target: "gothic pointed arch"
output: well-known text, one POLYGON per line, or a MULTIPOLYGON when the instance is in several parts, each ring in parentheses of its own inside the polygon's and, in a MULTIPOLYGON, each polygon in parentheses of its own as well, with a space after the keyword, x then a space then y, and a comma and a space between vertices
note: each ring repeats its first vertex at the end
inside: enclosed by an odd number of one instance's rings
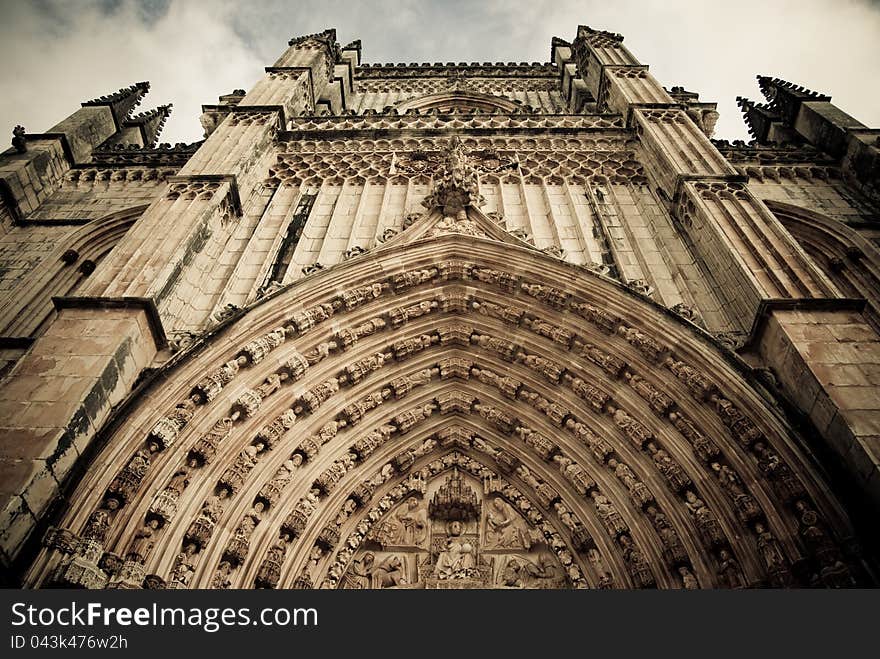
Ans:
POLYGON ((95 268, 97 264, 122 238, 148 206, 143 204, 112 213, 76 228, 61 240, 58 244, 10 296, 9 301, 0 314, 0 337, 33 337, 53 314, 53 298, 71 295, 84 280, 95 268))
POLYGON ((521 113, 526 109, 521 103, 498 95, 462 89, 452 89, 447 91, 420 96, 400 102, 395 108, 402 113, 412 110, 420 112, 432 111, 444 114, 455 112, 504 113, 521 113))
POLYGON ((868 302, 865 313, 875 327, 880 328, 880 254, 876 242, 880 236, 880 232, 868 226, 856 229, 819 212, 784 202, 767 200, 766 203, 783 225, 846 296, 853 298, 863 298, 868 302))
POLYGON ((821 473, 739 360, 692 324, 609 280, 527 247, 452 230, 414 236, 403 251, 390 244, 301 280, 263 299, 181 354, 127 400, 104 432, 92 464, 115 465, 110 469, 85 469, 28 573, 28 585, 137 588, 553 587, 694 588, 854 584, 871 579, 851 550, 851 525, 821 473))

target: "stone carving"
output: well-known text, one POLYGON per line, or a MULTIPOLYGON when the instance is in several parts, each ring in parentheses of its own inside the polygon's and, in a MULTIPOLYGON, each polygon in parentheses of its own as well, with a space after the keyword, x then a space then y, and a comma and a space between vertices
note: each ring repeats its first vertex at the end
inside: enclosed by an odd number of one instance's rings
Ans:
POLYGON ((515 325, 519 323, 523 317, 524 311, 510 306, 503 306, 487 301, 474 301, 471 306, 483 315, 497 318, 507 323, 515 325))
POLYGON ((133 561, 140 564, 144 564, 150 553, 154 545, 156 532, 159 527, 159 521, 156 519, 151 519, 136 533, 129 545, 125 556, 126 560, 133 561))
POLYGON ((726 538, 717 517, 693 491, 688 490, 685 494, 687 508, 693 515, 702 540, 707 546, 717 546, 725 544, 726 538))
POLYGON ((705 463, 709 463, 715 461, 720 454, 720 450, 716 444, 700 432, 689 419, 678 412, 671 412, 668 417, 679 431, 688 441, 692 446, 698 457, 705 463))
POLYGON ((274 505, 278 500, 284 487, 288 484, 295 469, 301 464, 303 459, 300 454, 295 454, 288 460, 286 460, 276 472, 273 478, 261 488, 257 496, 256 501, 267 507, 274 505))
POLYGON ((327 320, 334 314, 335 310, 334 306, 328 303, 324 303, 309 308, 303 311, 296 313, 290 318, 290 322, 298 333, 302 334, 319 324, 327 320))
POLYGON ((405 433, 419 423, 432 414, 432 412, 438 409, 438 405, 431 403, 413 408, 394 417, 393 422, 400 433, 405 433))
POLYGON ((307 460, 313 459, 319 452, 322 446, 335 437, 340 428, 345 427, 346 423, 344 420, 335 420, 329 422, 322 427, 318 432, 302 441, 297 451, 300 454, 307 460))
POLYGON ((616 316, 587 303, 571 303, 571 309, 576 313, 590 322, 604 332, 608 334, 612 334, 616 333, 622 321, 616 316))
POLYGON ((502 548, 506 549, 513 548, 529 549, 531 545, 527 525, 509 504, 499 496, 494 496, 486 508, 485 513, 485 541, 483 545, 485 549, 502 548))
POLYGON ((713 383, 707 379, 705 375, 694 368, 681 361, 679 361, 670 358, 666 360, 665 364, 673 373, 679 379, 686 384, 691 391, 692 395, 698 400, 707 400, 718 390, 713 383))
POLYGON ((569 418, 565 422, 565 427, 571 431, 576 436, 580 442, 589 448, 598 462, 603 465, 613 453, 613 450, 607 442, 593 432, 585 425, 569 418))
POLYGON ((586 495, 596 487, 596 482, 592 479, 584 468, 576 462, 569 458, 560 454, 553 456, 553 461, 555 462, 565 478, 569 481, 578 493, 582 495, 586 495))
POLYGON ((259 588, 273 588, 277 587, 286 554, 287 545, 285 541, 286 537, 282 537, 273 544, 268 551, 266 556, 261 563, 255 579, 255 585, 259 588))
POLYGON ((259 363, 275 348, 285 341, 285 332, 284 328, 278 328, 250 342, 241 350, 241 354, 245 356, 249 364, 253 365, 259 363))
POLYGON ((723 423, 729 428, 734 439, 744 448, 749 449, 754 443, 764 439, 763 433, 728 399, 713 394, 710 399, 723 423))
POLYGON ((653 433, 643 424, 632 417, 623 410, 608 406, 607 411, 611 414, 614 421, 624 434, 637 448, 642 449, 647 443, 653 439, 653 433))
POLYGON ((722 486, 728 493, 732 499, 738 515, 743 522, 750 522, 762 516, 762 512, 751 495, 746 492, 741 480, 737 474, 727 465, 719 462, 714 462, 709 465, 714 473, 715 472, 722 486))
POLYGON ((415 388, 428 384, 431 380, 439 374, 439 368, 434 367, 420 370, 405 376, 393 379, 389 381, 389 385, 395 397, 399 399, 405 396, 415 388))
POLYGON ((474 334, 470 337, 470 341, 477 344, 480 348, 491 351, 496 353, 504 359, 511 362, 515 359, 518 349, 516 345, 511 342, 507 341, 487 335, 474 334))
POLYGON ((11 143, 17 153, 23 153, 27 152, 27 146, 26 131, 24 127, 20 125, 16 125, 13 130, 13 137, 11 143))
POLYGON ((428 528, 427 512, 422 500, 413 496, 405 501, 404 505, 392 514, 393 525, 391 527, 388 541, 382 544, 392 545, 422 546, 427 538, 428 528))
POLYGON ((560 310, 564 309, 568 301, 569 295, 563 290, 556 288, 539 284, 523 283, 520 288, 525 293, 541 301, 550 306, 560 310))
POLYGON ((606 404, 610 399, 609 395, 588 383, 580 378, 571 378, 569 375, 567 378, 570 382, 570 386, 576 395, 589 404, 591 408, 597 412, 602 412, 606 404))
MULTIPOLYGON (((348 365, 344 369, 345 380, 352 384, 356 384, 366 377, 366 376, 382 367, 386 361, 392 359, 392 354, 379 352, 348 365)), ((341 383, 344 378, 339 378, 341 383)))
POLYGON ((593 500, 597 515, 608 533, 613 538, 617 537, 624 533, 628 532, 628 527, 620 514, 612 503, 604 496, 597 491, 593 491, 590 495, 593 500))
POLYGON ((158 420, 149 433, 147 440, 148 444, 154 445, 156 451, 164 450, 173 446, 180 432, 184 427, 192 418, 194 414, 194 404, 192 400, 188 400, 183 403, 177 405, 171 414, 158 420))
POLYGON ((315 484, 322 493, 326 494, 332 491, 345 474, 354 467, 357 458, 356 454, 350 452, 345 454, 334 462, 331 466, 319 475, 315 482, 315 484))
POLYGON ((184 537, 185 542, 192 545, 198 549, 203 548, 211 538, 215 526, 219 518, 223 511, 223 506, 220 498, 216 495, 212 495, 205 500, 199 513, 197 518, 191 523, 184 537))
POLYGON ((526 427, 518 426, 516 431, 527 446, 544 460, 549 460, 559 451, 559 447, 551 441, 542 435, 526 427))
POLYGON ((638 588, 652 588, 655 584, 655 579, 642 552, 636 547, 632 539, 627 535, 621 535, 619 541, 634 584, 638 588))
POLYGON ((377 282, 365 286, 343 292, 340 297, 346 310, 351 310, 366 302, 377 298, 382 295, 388 284, 377 282))
POLYGON ((690 486, 691 480, 680 466, 669 455, 666 451, 660 448, 653 442, 649 442, 647 447, 652 456, 654 462, 660 472, 665 478, 674 491, 680 492, 690 486))
POLYGON ((316 386, 304 393, 300 400, 303 408, 310 413, 313 413, 321 404, 327 400, 335 393, 339 391, 339 380, 336 378, 331 378, 316 386))
POLYGON ((551 360, 532 354, 528 354, 520 352, 516 356, 516 361, 537 372, 553 383, 559 383, 565 369, 551 360))
POLYGON ((656 363, 666 354, 667 349, 645 333, 631 327, 620 326, 617 331, 622 337, 641 352, 650 361, 656 363))
POLYGON ((807 496, 806 491, 801 481, 794 474, 788 465, 783 462, 779 455, 768 448, 764 442, 758 442, 752 447, 759 459, 759 468, 773 484, 776 491, 782 500, 788 503, 792 503, 807 496))
POLYGON ((189 483, 188 476, 188 470, 181 469, 176 471, 168 485, 159 493, 153 501, 149 510, 149 514, 156 517, 163 524, 171 521, 176 513, 179 499, 183 491, 189 483))
POLYGON ((244 482, 250 472, 256 464, 259 458, 258 454, 264 446, 261 442, 260 444, 247 446, 238 456, 228 469, 226 469, 218 482, 232 493, 237 492, 244 482))
POLYGON ((722 549, 719 553, 719 579, 722 586, 729 589, 737 589, 745 587, 747 585, 738 562, 732 554, 726 549, 722 549))
POLYGON ((151 462, 148 451, 139 450, 109 485, 106 495, 108 499, 115 499, 118 507, 122 506, 137 492, 151 462))
POLYGON ((397 274, 392 276, 392 287, 398 292, 429 282, 439 273, 438 268, 428 268, 426 269, 412 270, 397 274))
POLYGON ((393 327, 398 327, 413 319, 429 313, 438 307, 438 302, 435 300, 424 300, 416 304, 406 307, 401 307, 393 309, 388 313, 393 327))
POLYGON ((442 169, 435 175, 433 188, 422 203, 428 209, 436 207, 441 209, 445 217, 456 217, 461 215, 468 206, 478 207, 483 202, 479 192, 479 184, 477 172, 467 158, 461 139, 456 136, 449 141, 442 154, 442 169))
POLYGON ((271 450, 283 436, 293 425, 296 419, 295 413, 291 410, 287 410, 275 418, 271 423, 263 427, 256 435, 255 439, 265 445, 266 450, 271 450))
POLYGON ((200 466, 210 463, 216 454, 218 444, 229 436, 233 428, 234 421, 232 417, 223 417, 216 422, 208 433, 199 438, 189 453, 190 459, 194 460, 196 466, 200 466))
POLYGON ((396 431, 396 427, 385 424, 371 431, 359 439, 352 445, 352 449, 358 456, 360 460, 364 460, 377 448, 386 442, 392 433, 396 431))
POLYGON ((654 412, 661 416, 665 415, 674 404, 672 398, 668 396, 642 377, 631 373, 626 373, 625 377, 628 383, 636 392, 640 396, 646 400, 654 412))
POLYGON ((623 483, 638 506, 643 508, 649 505, 655 501, 654 495, 644 482, 640 481, 628 465, 612 457, 607 463, 609 468, 613 469, 616 477, 623 483))
POLYGON ((788 564, 781 546, 774 536, 763 523, 759 522, 754 525, 757 536, 757 545, 759 554, 767 569, 771 583, 774 587, 783 588, 791 586, 791 576, 788 564))
POLYGON ((245 357, 239 357, 227 362, 217 369, 200 380, 198 384, 194 387, 194 391, 200 396, 203 403, 209 403, 216 398, 220 392, 238 373, 238 369, 245 364, 245 357))

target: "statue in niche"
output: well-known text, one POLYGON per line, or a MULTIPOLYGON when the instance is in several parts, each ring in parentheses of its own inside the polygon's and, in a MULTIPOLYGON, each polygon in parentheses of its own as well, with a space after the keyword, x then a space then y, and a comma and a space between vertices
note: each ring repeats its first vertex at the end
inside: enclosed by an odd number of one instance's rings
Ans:
POLYGON ((528 549, 531 545, 528 532, 520 517, 508 503, 499 496, 495 496, 486 511, 485 528, 485 548, 523 548, 528 549))
POLYGON ((421 546, 426 539, 428 526, 426 511, 417 497, 412 496, 405 502, 404 506, 395 513, 393 532, 390 544, 410 546, 421 546))
POLYGON ((460 520, 452 520, 446 525, 447 537, 444 548, 440 551, 435 569, 435 576, 440 579, 464 579, 476 577, 476 562, 475 557, 476 549, 471 541, 463 536, 464 526, 460 520))

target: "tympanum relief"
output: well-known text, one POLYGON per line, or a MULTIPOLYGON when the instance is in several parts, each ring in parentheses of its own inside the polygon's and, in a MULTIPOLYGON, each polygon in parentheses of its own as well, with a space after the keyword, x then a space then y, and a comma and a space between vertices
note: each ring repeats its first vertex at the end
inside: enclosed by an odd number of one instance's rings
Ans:
POLYGON ((546 546, 543 534, 535 528, 500 494, 471 476, 455 469, 428 482, 424 493, 414 493, 390 510, 378 522, 340 581, 340 588, 388 588, 467 589, 474 588, 565 588, 570 586, 556 557, 546 546))

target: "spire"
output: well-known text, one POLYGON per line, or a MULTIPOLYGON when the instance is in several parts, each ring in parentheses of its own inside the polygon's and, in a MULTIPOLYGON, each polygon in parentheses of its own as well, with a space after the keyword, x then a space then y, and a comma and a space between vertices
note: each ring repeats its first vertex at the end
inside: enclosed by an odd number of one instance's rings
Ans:
POLYGON ((145 147, 154 147, 157 142, 162 129, 172 110, 172 104, 166 104, 140 114, 131 117, 123 122, 125 127, 136 127, 140 129, 142 140, 145 147))
POLYGON ((139 82, 135 84, 121 89, 116 92, 82 103, 82 107, 95 106, 110 106, 114 119, 118 128, 121 128, 122 124, 132 111, 141 101, 150 88, 150 82, 139 82))
POLYGON ((770 108, 776 112, 787 126, 793 126, 802 102, 830 102, 832 97, 818 93, 778 78, 772 78, 768 76, 758 75, 757 79, 760 90, 767 100, 770 108))

